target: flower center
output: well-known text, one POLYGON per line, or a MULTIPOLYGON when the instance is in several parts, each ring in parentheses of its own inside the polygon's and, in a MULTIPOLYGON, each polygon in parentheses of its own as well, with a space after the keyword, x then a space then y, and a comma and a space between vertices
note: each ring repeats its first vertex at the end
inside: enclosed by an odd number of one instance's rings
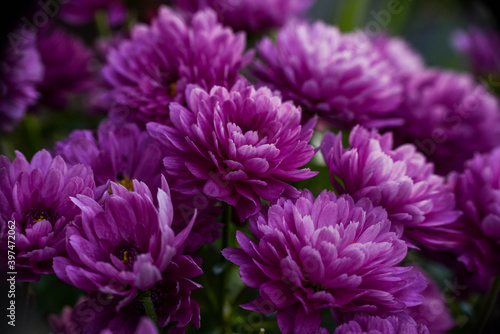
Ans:
MULTIPOLYGON (((117 183, 125 187, 127 190, 131 191, 135 190, 133 189, 133 185, 132 178, 131 180, 128 176, 121 174, 123 173, 118 173, 117 176, 117 183)), ((109 191, 109 194, 112 194, 112 189, 110 187, 109 191)))
POLYGON ((170 97, 171 95, 172 97, 176 95, 176 83, 174 82, 172 83, 168 86, 169 90, 170 97))
POLYGON ((42 205, 39 205, 39 206, 28 211, 25 216, 25 229, 30 228, 36 223, 45 220, 49 221, 52 225, 58 218, 56 214, 55 214, 49 209, 42 205))
POLYGON ((139 252, 138 251, 136 247, 130 243, 126 242, 128 243, 123 243, 116 248, 113 253, 127 268, 131 268, 132 267, 139 252))

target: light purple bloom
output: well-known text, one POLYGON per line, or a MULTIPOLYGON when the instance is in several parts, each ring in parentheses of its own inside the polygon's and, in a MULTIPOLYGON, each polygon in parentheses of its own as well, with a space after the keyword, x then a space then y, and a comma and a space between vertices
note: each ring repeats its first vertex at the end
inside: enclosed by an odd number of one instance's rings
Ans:
POLYGON ((385 211, 380 207, 374 207, 369 200, 364 199, 355 204, 352 198, 346 194, 337 198, 333 192, 324 191, 315 200, 310 192, 304 191, 301 197, 295 201, 282 197, 263 212, 253 216, 250 221, 250 230, 257 241, 253 241, 241 231, 237 231, 237 239, 241 248, 228 248, 222 251, 227 259, 240 267, 240 276, 245 284, 260 290, 260 297, 241 307, 261 313, 277 312, 278 325, 283 333, 313 333, 319 328, 321 321, 321 308, 331 308, 339 313, 361 311, 378 314, 393 313, 423 302, 420 293, 426 286, 425 279, 419 274, 411 272, 411 267, 396 266, 406 257, 407 245, 390 230, 390 222, 385 211))
POLYGON ((498 32, 492 29, 482 29, 475 27, 473 27, 465 31, 457 31, 452 38, 452 44, 454 48, 467 58, 467 60, 475 73, 485 75, 491 74, 500 75, 500 36, 498 32))
POLYGON ((303 106, 309 111, 318 113, 336 126, 349 127, 358 124, 377 127, 400 124, 391 114, 401 101, 402 87, 397 72, 376 46, 361 33, 342 34, 336 27, 329 26, 321 22, 311 24, 303 23, 289 24, 279 31, 275 43, 267 37, 257 45, 260 58, 254 68, 254 73, 266 84, 280 91, 285 99, 290 99, 303 106))
POLYGON ((457 244, 459 235, 452 225, 460 213, 455 210, 455 200, 453 192, 444 182, 444 178, 433 173, 433 164, 427 163, 424 156, 416 151, 415 145, 403 145, 393 149, 392 133, 381 135, 375 130, 371 132, 360 126, 356 126, 349 135, 349 149, 344 149, 342 143, 342 134, 335 135, 331 133, 325 134, 322 145, 322 152, 328 166, 332 183, 337 192, 350 194, 356 201, 366 196, 377 206, 381 206, 387 210, 392 226, 391 230, 396 232, 398 236, 403 237, 409 244, 434 249, 451 248, 457 244))
POLYGON ((265 200, 274 200, 283 194, 296 197, 299 192, 286 182, 307 179, 317 174, 307 169, 298 169, 311 160, 315 149, 308 143, 312 135, 315 119, 301 127, 301 110, 288 101, 284 103, 267 88, 242 87, 229 91, 222 87, 215 87, 209 92, 191 85, 186 92, 188 104, 187 108, 177 103, 172 103, 170 109, 171 125, 163 125, 156 123, 149 123, 146 127, 152 136, 167 146, 167 154, 164 160, 167 175, 170 177, 172 188, 182 193, 194 195, 201 192, 210 198, 221 200, 235 207, 241 222, 261 209, 261 197, 265 200))
POLYGON ((184 11, 193 13, 200 9, 211 8, 216 11, 222 22, 236 30, 245 30, 251 32, 262 32, 273 28, 280 27, 293 18, 302 15, 312 4, 314 0, 174 0, 175 4, 184 11))
POLYGON ((477 155, 465 164, 465 170, 462 174, 454 173, 450 176, 450 181, 454 187, 458 206, 464 213, 459 221, 459 227, 468 242, 458 250, 460 255, 458 259, 482 281, 483 285, 487 286, 493 277, 500 274, 500 147, 487 154, 477 155))
MULTIPOLYGON (((106 120, 97 129, 97 141, 90 130, 76 130, 69 137, 55 145, 54 154, 61 155, 68 163, 73 164, 81 163, 90 166, 93 170, 97 186, 106 185, 110 181, 116 182, 133 191, 133 179, 146 183, 152 194, 155 203, 157 190, 160 186, 162 173, 165 168, 162 161, 167 152, 163 146, 154 139, 144 130, 140 130, 137 125, 130 123, 122 125, 116 125, 106 120)), ((198 213, 191 232, 184 245, 186 251, 193 252, 203 244, 208 244, 220 238, 220 225, 214 222, 216 218, 220 213, 220 207, 215 207, 215 201, 195 195, 184 195, 174 191, 171 194, 175 213, 172 225, 174 232, 179 233, 187 226, 196 210, 198 213)))
POLYGON ((186 22, 179 14, 162 5, 150 26, 137 25, 131 33, 131 38, 124 41, 115 49, 108 52, 108 64, 102 69, 102 74, 110 90, 103 99, 108 101, 111 116, 115 119, 130 119, 140 123, 151 121, 166 122, 169 117, 168 105, 172 102, 185 103, 185 88, 190 82, 209 90, 214 85, 232 87, 240 77, 238 71, 252 59, 252 52, 245 53, 245 37, 243 33, 234 34, 231 29, 223 27, 217 20, 215 12, 208 10, 197 13, 190 22, 186 22))
POLYGON ((53 273, 52 260, 55 256, 66 254, 65 235, 67 227, 81 211, 71 201, 70 196, 83 195, 93 198, 95 187, 92 172, 88 167, 82 165, 68 166, 60 156, 52 158, 49 152, 42 150, 34 155, 30 163, 20 152, 16 152, 16 158, 11 162, 6 156, 0 156, 0 239, 2 243, 2 249, 7 249, 7 241, 8 221, 15 221, 15 244, 17 279, 21 281, 34 281, 39 280, 41 274, 53 273))
POLYGON ((425 154, 430 161, 434 162, 436 171, 440 174, 445 174, 452 170, 461 171, 465 161, 471 158, 477 152, 488 152, 494 147, 500 144, 500 110, 497 98, 486 90, 483 86, 475 82, 473 77, 467 74, 458 73, 434 69, 416 72, 409 76, 405 84, 405 99, 397 114, 406 120, 402 127, 392 129, 396 143, 413 143, 425 154))
POLYGON ((96 16, 100 12, 105 12, 107 19, 109 25, 116 25, 125 21, 127 14, 127 10, 125 5, 122 0, 71 0, 69 1, 65 1, 65 4, 61 6, 61 11, 60 16, 62 20, 70 24, 81 25, 89 23, 94 21, 96 16))
POLYGON ((123 297, 119 304, 119 308, 130 302, 142 291, 150 290, 163 279, 167 279, 165 272, 176 258, 181 257, 181 262, 192 263, 181 270, 189 271, 200 270, 189 257, 182 258, 182 244, 185 240, 194 221, 194 216, 186 228, 175 236, 171 227, 173 216, 173 210, 168 187, 164 182, 158 192, 158 209, 153 203, 151 192, 145 184, 133 180, 133 193, 119 184, 112 183, 112 194, 107 197, 103 207, 93 199, 86 196, 78 196, 72 199, 82 212, 81 219, 77 220, 74 225, 68 228, 66 238, 67 257, 55 257, 54 262, 54 270, 58 277, 65 282, 87 291, 98 291, 123 297))
POLYGON ((85 91, 92 87, 93 83, 91 65, 91 61, 94 53, 75 36, 69 34, 61 27, 55 25, 51 25, 40 30, 37 36, 37 47, 45 70, 43 79, 38 88, 41 94, 41 102, 52 108, 57 108, 61 109, 66 107, 71 96, 85 91))
POLYGON ((36 102, 40 95, 36 88, 38 83, 42 80, 44 69, 38 52, 36 48, 36 38, 33 34, 25 35, 17 31, 13 33, 19 38, 18 45, 12 45, 5 49, 0 60, 0 131, 9 131, 24 117, 26 110, 36 102))
POLYGON ((409 316, 403 313, 392 315, 385 317, 374 316, 361 312, 353 315, 351 320, 347 321, 339 326, 335 331, 334 334, 411 334, 429 334, 430 332, 426 325, 418 324, 409 316))

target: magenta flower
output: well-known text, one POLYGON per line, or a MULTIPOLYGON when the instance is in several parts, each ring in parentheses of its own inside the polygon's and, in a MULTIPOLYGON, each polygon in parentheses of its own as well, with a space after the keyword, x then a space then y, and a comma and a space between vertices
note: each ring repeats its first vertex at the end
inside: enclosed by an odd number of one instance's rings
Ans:
MULTIPOLYGON (((117 182, 129 190, 133 190, 133 179, 144 182, 150 190, 156 204, 156 195, 161 182, 161 177, 164 167, 162 160, 167 153, 163 146, 154 139, 144 130, 140 130, 137 125, 130 123, 118 126, 106 120, 99 126, 96 140, 90 130, 76 130, 69 137, 55 145, 54 153, 60 155, 70 164, 82 163, 91 167, 94 172, 95 181, 98 186, 104 186, 110 181, 117 182)), ((220 225, 214 221, 221 211, 221 207, 215 207, 215 201, 195 195, 184 195, 174 191, 171 195, 175 212, 172 227, 175 233, 180 233, 190 222, 196 209, 197 212, 196 219, 190 233, 184 245, 186 251, 192 252, 198 249, 201 245, 210 243, 220 238, 220 225)))
POLYGON ((222 22, 236 30, 245 30, 251 32, 262 32, 274 28, 280 27, 293 18, 302 15, 312 4, 314 0, 269 0, 265 1, 261 0, 174 0, 174 3, 183 10, 189 13, 193 13, 200 9, 211 8, 216 11, 222 22))
POLYGON ((459 227, 466 238, 466 244, 458 250, 459 255, 458 260, 464 263, 467 268, 474 273, 483 286, 487 286, 493 277, 500 274, 500 151, 500 147, 487 154, 477 155, 465 164, 465 170, 462 174, 454 173, 450 176, 450 181, 454 188, 457 199, 458 206, 464 213, 459 220, 459 227))
POLYGON ((87 291, 98 291, 123 297, 119 304, 119 308, 130 302, 142 291, 148 291, 165 278, 164 273, 177 256, 181 262, 191 262, 184 270, 190 271, 199 270, 196 264, 188 257, 182 258, 182 244, 185 240, 194 221, 194 215, 187 228, 176 236, 171 228, 173 212, 168 186, 164 183, 158 191, 158 209, 153 203, 151 192, 145 184, 133 180, 133 193, 119 184, 112 183, 112 193, 106 200, 103 207, 93 199, 85 196, 78 196, 72 199, 81 210, 83 216, 67 229, 66 242, 69 257, 55 257, 54 262, 54 270, 58 277, 65 282, 87 291))
POLYGON ((322 145, 322 152, 328 166, 332 183, 337 192, 350 194, 356 201, 366 196, 377 206, 381 206, 386 209, 392 225, 391 230, 407 241, 409 245, 413 245, 436 249, 451 248, 458 243, 459 234, 452 225, 459 215, 455 208, 455 199, 452 191, 444 182, 443 178, 433 173, 433 164, 427 163, 424 156, 417 152, 413 145, 405 145, 394 148, 391 133, 381 135, 374 130, 370 132, 362 127, 356 126, 349 135, 349 149, 344 149, 342 143, 342 134, 334 135, 328 132, 324 137, 322 145))
POLYGON ((335 334, 373 334, 377 333, 390 334, 429 334, 430 332, 426 325, 418 324, 409 316, 403 313, 392 315, 385 317, 374 316, 364 313, 357 313, 352 316, 352 320, 338 326, 334 333, 335 334))
POLYGON ((0 156, 0 239, 2 243, 2 249, 7 249, 7 225, 10 220, 15 223, 15 244, 17 279, 21 281, 38 281, 41 274, 54 273, 52 266, 54 256, 66 254, 65 233, 68 226, 77 216, 81 211, 72 203, 70 197, 80 195, 93 199, 95 187, 92 172, 89 168, 80 164, 69 167, 60 156, 53 158, 47 151, 43 150, 34 155, 29 163, 21 152, 16 152, 16 157, 11 163, 6 156, 0 156))
POLYGON ((93 52, 76 37, 67 33, 64 29, 55 25, 42 28, 38 33, 37 46, 45 70, 43 79, 38 88, 41 94, 41 102, 52 108, 57 108, 61 109, 66 107, 68 103, 68 99, 73 95, 84 92, 92 87, 94 83, 92 78, 91 61, 93 57, 93 52))
POLYGON ((120 43, 118 47, 108 53, 108 63, 103 69, 102 74, 110 89, 103 99, 108 101, 111 115, 114 119, 129 119, 142 123, 150 121, 166 122, 169 117, 168 107, 171 102, 185 103, 184 91, 188 83, 194 83, 208 90, 215 85, 230 87, 240 78, 238 71, 252 59, 252 52, 243 54, 245 47, 245 37, 243 33, 235 34, 228 28, 224 28, 217 20, 216 14, 209 10, 197 13, 189 23, 176 13, 162 5, 150 26, 139 25, 132 30, 131 38, 120 43))
POLYGON ((38 52, 36 48, 36 38, 34 34, 25 35, 18 31, 13 32, 20 40, 18 45, 7 48, 1 53, 0 66, 0 131, 10 131, 24 116, 28 107, 34 105, 40 95, 36 89, 38 84, 43 78, 44 69, 38 52))
POLYGON ((465 31, 457 31, 452 38, 452 46, 465 57, 475 73, 484 75, 493 74, 497 75, 500 74, 500 36, 497 31, 490 29, 482 29, 473 27, 465 31))
POLYGON ((96 16, 100 12, 105 12, 107 19, 109 25, 117 25, 125 21, 127 14, 127 10, 125 5, 122 0, 70 0, 63 3, 65 4, 61 6, 61 11, 60 16, 62 20, 68 23, 76 25, 83 25, 94 21, 96 16))
POLYGON ((324 191, 315 200, 310 192, 304 191, 301 197, 295 201, 282 197, 263 212, 253 216, 250 221, 250 230, 257 241, 253 241, 239 230, 236 237, 241 248, 228 248, 221 251, 227 259, 240 267, 240 276, 245 284, 260 290, 260 297, 241 307, 261 313, 277 312, 278 325, 283 333, 315 333, 321 322, 321 309, 330 308, 341 313, 357 311, 363 311, 378 314, 393 313, 421 303, 422 299, 419 293, 426 287, 425 279, 419 274, 411 272, 411 267, 400 267, 396 266, 406 257, 407 247, 390 229, 390 222, 385 211, 379 207, 374 208, 369 200, 364 199, 355 204, 353 199, 346 195, 337 198, 333 192, 324 191))
POLYGON ((397 114, 406 120, 404 126, 392 129, 396 143, 413 143, 426 155, 429 160, 435 163, 436 172, 443 175, 453 170, 459 171, 463 170, 463 163, 470 158, 477 152, 488 152, 494 147, 500 144, 500 111, 498 100, 481 85, 475 82, 473 77, 469 75, 439 70, 428 70, 413 73, 405 83, 405 98, 397 114))
POLYGON ((400 124, 391 114, 401 101, 402 87, 397 72, 376 46, 361 33, 341 34, 337 28, 329 26, 321 22, 311 24, 301 23, 288 25, 280 30, 275 43, 268 36, 259 43, 258 50, 260 57, 254 68, 254 73, 266 84, 280 91, 285 99, 290 99, 303 106, 309 111, 318 113, 336 126, 351 127, 357 123, 376 127, 400 124))
POLYGON ((265 200, 274 200, 283 194, 297 197, 298 191, 286 182, 307 179, 317 174, 307 169, 297 169, 311 160, 315 149, 308 143, 312 135, 315 119, 301 127, 301 110, 288 102, 284 103, 267 88, 242 87, 229 91, 222 87, 215 87, 208 93, 202 89, 192 86, 186 91, 188 104, 187 108, 177 103, 172 103, 170 109, 172 125, 149 123, 147 127, 149 133, 168 147, 164 163, 173 188, 179 192, 192 195, 201 192, 210 198, 221 200, 235 207, 239 217, 243 221, 261 209, 261 197, 265 200))

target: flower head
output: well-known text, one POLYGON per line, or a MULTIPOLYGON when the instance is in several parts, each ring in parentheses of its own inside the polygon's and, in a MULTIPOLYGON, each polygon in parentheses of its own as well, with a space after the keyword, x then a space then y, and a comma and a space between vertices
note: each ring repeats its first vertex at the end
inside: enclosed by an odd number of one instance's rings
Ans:
POLYGON ((393 149, 393 142, 391 133, 381 135, 376 131, 369 131, 362 127, 358 126, 351 131, 349 138, 349 149, 344 149, 342 143, 342 134, 334 135, 328 132, 324 138, 322 145, 322 151, 328 166, 332 183, 337 192, 350 194, 356 200, 366 197, 372 201, 374 205, 381 206, 386 209, 394 231, 412 245, 422 246, 433 249, 451 248, 457 244, 459 235, 452 225, 460 213, 455 210, 455 199, 452 191, 444 182, 443 178, 433 173, 433 164, 427 163, 424 156, 417 152, 413 145, 404 145, 393 149))
POLYGON ((0 219, 2 248, 7 247, 7 227, 8 221, 14 222, 15 226, 16 267, 19 280, 31 281, 38 280, 41 274, 53 273, 52 261, 55 256, 66 254, 65 233, 68 226, 76 218, 80 211, 71 201, 70 197, 80 195, 93 199, 95 186, 91 169, 81 164, 69 167, 60 156, 52 158, 49 152, 42 150, 34 155, 30 163, 21 153, 16 152, 16 157, 11 163, 6 156, 0 156, 0 219))
POLYGON ((308 143, 312 135, 315 118, 301 127, 301 110, 288 102, 284 103, 267 88, 256 89, 251 86, 229 91, 222 87, 214 87, 209 93, 202 89, 191 86, 186 92, 188 103, 187 108, 177 103, 171 104, 170 109, 172 125, 164 125, 150 122, 147 126, 149 133, 167 146, 167 154, 164 160, 167 175, 170 177, 172 188, 186 194, 195 194, 200 191, 208 197, 221 200, 235 207, 240 219, 244 220, 261 209, 261 199, 274 200, 282 194, 296 197, 299 192, 285 181, 301 181, 317 174, 307 169, 297 169, 311 160, 315 149, 308 143))
POLYGON ((321 22, 311 24, 303 23, 289 24, 280 30, 275 43, 269 38, 265 38, 258 45, 259 60, 254 69, 255 73, 263 82, 280 91, 285 99, 290 99, 303 106, 310 111, 318 113, 338 126, 349 127, 359 123, 368 126, 386 126, 400 123, 389 114, 401 103, 402 87, 397 74, 391 64, 366 36, 360 33, 342 34, 337 28, 329 26, 321 22))
POLYGON ((369 200, 364 199, 355 204, 353 199, 346 195, 337 198, 333 192, 324 191, 315 200, 309 191, 304 191, 301 197, 294 201, 282 197, 267 209, 251 218, 250 228, 256 242, 238 230, 237 239, 241 248, 230 248, 223 250, 223 256, 240 267, 240 276, 245 284, 260 291, 260 298, 242 306, 248 309, 264 313, 277 312, 278 325, 283 333, 314 333, 320 326, 322 308, 330 308, 341 313, 357 311, 364 311, 377 314, 394 313, 422 302, 419 292, 425 288, 426 282, 420 274, 412 273, 410 267, 396 266, 406 257, 407 247, 390 229, 390 222, 385 211, 379 207, 374 207, 369 200))
POLYGON ((459 261, 463 262, 468 269, 475 273, 478 278, 487 286, 493 277, 500 274, 500 151, 500 147, 490 153, 482 155, 478 154, 472 159, 466 163, 464 172, 460 174, 454 172, 450 177, 450 181, 454 188, 457 200, 458 206, 464 213, 459 220, 459 228, 466 237, 466 244, 459 249, 459 261))
POLYGON ((17 45, 12 45, 3 52, 0 61, 0 130, 3 131, 11 130, 24 116, 27 109, 35 103, 40 96, 36 88, 38 83, 42 80, 44 70, 39 53, 36 48, 36 38, 34 34, 23 35, 20 31, 12 33, 19 39, 17 45))
POLYGON ((216 11, 222 22, 236 30, 245 30, 251 32, 260 32, 279 27, 283 25, 288 21, 306 11, 312 4, 314 0, 216 0, 212 1, 202 0, 174 0, 175 4, 184 11, 193 13, 204 8, 211 8, 216 11))
POLYGON ((241 33, 235 34, 231 29, 223 27, 217 20, 216 14, 212 11, 208 10, 197 13, 190 22, 186 22, 181 16, 164 6, 158 10, 158 15, 149 26, 141 25, 134 27, 130 38, 120 43, 118 47, 108 52, 108 63, 103 69, 102 74, 109 88, 105 99, 109 101, 111 116, 115 118, 130 119, 140 123, 151 121, 164 122, 168 120, 168 107, 171 102, 185 103, 184 89, 190 82, 209 90, 213 85, 232 87, 239 77, 238 71, 251 60, 252 52, 243 54, 245 47, 245 35, 241 33))
POLYGON ((475 82, 471 75, 439 70, 428 70, 413 73, 405 82, 405 94, 404 103, 399 107, 398 115, 406 120, 404 126, 392 129, 396 143, 414 143, 435 165, 436 171, 441 174, 445 174, 452 170, 461 171, 465 161, 471 158, 477 152, 488 152, 494 147, 500 144, 500 110, 497 98, 485 90, 483 86, 475 82))
POLYGON ((369 334, 373 333, 396 334, 430 334, 429 329, 424 325, 418 324, 410 317, 404 313, 402 313, 385 317, 374 316, 364 313, 356 313, 351 317, 352 319, 342 324, 335 330, 334 334, 369 334))
POLYGON ((93 83, 92 77, 92 73, 90 65, 93 55, 92 51, 88 48, 77 38, 69 34, 61 27, 55 25, 51 25, 40 30, 37 37, 37 47, 45 70, 43 79, 38 88, 41 94, 41 102, 53 108, 65 108, 68 103, 68 98, 73 94, 80 93, 92 87, 93 83))
MULTIPOLYGON (((153 203, 151 192, 145 184, 133 180, 133 192, 118 183, 112 183, 112 193, 106 200, 103 207, 93 199, 85 196, 78 196, 72 199, 82 212, 81 219, 75 221, 74 225, 68 228, 66 237, 67 257, 55 257, 54 262, 54 271, 62 281, 87 291, 97 291, 122 296, 120 307, 130 302, 142 291, 148 291, 164 278, 164 273, 175 258, 180 256, 182 262, 190 258, 182 258, 182 244, 185 240, 194 220, 180 233, 176 236, 171 228, 173 212, 168 186, 164 183, 158 191, 158 209, 153 203)), ((192 266, 186 266, 185 271, 200 270, 191 259, 192 266)))

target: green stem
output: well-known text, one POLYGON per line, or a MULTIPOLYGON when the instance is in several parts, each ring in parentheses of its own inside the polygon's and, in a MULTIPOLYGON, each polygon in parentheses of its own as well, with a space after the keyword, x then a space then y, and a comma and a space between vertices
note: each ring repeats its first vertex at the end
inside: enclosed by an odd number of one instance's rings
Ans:
POLYGON ((368 0, 347 0, 345 1, 339 1, 337 7, 337 15, 335 19, 337 25, 341 31, 351 31, 356 28, 360 28, 367 13, 366 13, 369 7, 370 1, 368 0))
POLYGON ((95 17, 95 21, 98 33, 100 37, 107 37, 111 36, 111 31, 108 22, 108 15, 105 11, 101 10, 96 12, 95 17))
POLYGON ((141 298, 141 302, 142 302, 146 311, 146 313, 149 318, 153 320, 157 327, 158 327, 158 320, 154 306, 150 296, 145 296, 141 298))
MULTIPOLYGON (((223 268, 220 279, 220 284, 219 288, 220 296, 220 308, 219 310, 220 314, 220 318, 221 328, 224 332, 226 326, 225 319, 226 289, 227 260, 221 255, 221 263, 223 268)), ((225 209, 224 224, 223 228, 222 237, 221 250, 228 247, 229 230, 231 222, 232 212, 232 206, 227 203, 225 209)))
POLYGON ((476 323, 473 329, 472 333, 481 333, 487 323, 497 301, 500 290, 500 276, 494 277, 494 279, 487 294, 486 299, 484 303, 480 305, 478 315, 481 316, 481 320, 476 323))

